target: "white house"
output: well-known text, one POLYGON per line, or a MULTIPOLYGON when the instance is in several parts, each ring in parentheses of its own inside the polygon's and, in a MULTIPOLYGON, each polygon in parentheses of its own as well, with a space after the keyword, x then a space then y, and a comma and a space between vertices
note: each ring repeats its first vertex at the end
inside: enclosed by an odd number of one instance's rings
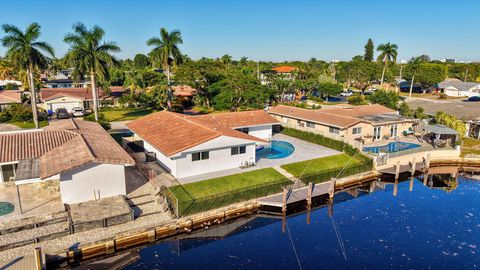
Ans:
POLYGON ((20 81, 12 80, 0 80, 0 90, 19 90, 21 87, 22 89, 22 84, 20 81))
POLYGON ((133 165, 134 161, 113 139, 99 124, 82 120, 69 119, 53 122, 44 130, 29 130, 0 133, 0 183, 13 182, 18 185, 53 180, 60 180, 60 191, 63 203, 69 204, 117 195, 126 195, 125 166, 133 165))
POLYGON ((480 83, 472 82, 463 82, 458 79, 447 79, 437 84, 439 89, 448 96, 462 97, 480 96, 480 83))
POLYGON ((186 115, 163 111, 136 120, 127 124, 128 128, 133 131, 136 138, 143 141, 145 151, 155 154, 157 162, 177 178, 182 178, 212 172, 236 168, 246 165, 255 163, 255 149, 257 144, 263 144, 272 138, 272 127, 280 123, 263 111, 255 111, 224 113, 195 116, 186 115))

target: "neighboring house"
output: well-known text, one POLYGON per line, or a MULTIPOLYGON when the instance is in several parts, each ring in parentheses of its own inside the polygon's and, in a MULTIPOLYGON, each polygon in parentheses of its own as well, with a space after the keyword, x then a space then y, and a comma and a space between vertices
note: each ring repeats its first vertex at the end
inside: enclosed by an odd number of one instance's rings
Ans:
POLYGON ((46 88, 84 88, 89 87, 90 83, 89 81, 85 81, 75 82, 71 79, 69 78, 63 78, 61 79, 56 79, 46 80, 46 81, 42 83, 44 84, 46 88))
MULTIPOLYGON (((88 88, 42 88, 40 91, 40 98, 41 104, 38 105, 46 110, 50 110, 55 111, 59 108, 66 108, 70 113, 73 107, 81 107, 85 109, 93 108, 93 97, 92 90, 88 88)), ((109 94, 105 93, 102 89, 98 89, 99 107, 110 107, 118 105, 118 100, 125 92, 124 88, 120 86, 111 86, 109 94)))
POLYGON ((459 97, 463 97, 480 96, 480 83, 474 82, 464 82, 458 79, 454 78, 455 79, 447 79, 437 84, 437 88, 448 96, 459 97))
POLYGON ((193 100, 193 96, 197 94, 197 90, 187 85, 179 85, 177 86, 172 86, 173 95, 183 104, 181 105, 191 105, 193 100))
MULTIPOLYGON (((398 83, 400 91, 400 92, 404 92, 409 93, 410 91, 411 81, 402 81, 398 83)), ((420 93, 420 94, 424 93, 424 91, 421 85, 419 84, 414 83, 412 89, 412 93, 420 93)))
POLYGON ((0 90, 0 112, 4 110, 8 107, 13 104, 19 104, 21 103, 22 91, 16 90, 0 90))
POLYGON ((125 166, 134 165, 134 161, 98 123, 74 119, 54 121, 43 130, 26 130, 0 133, 0 183, 14 181, 16 185, 54 180, 60 180, 60 191, 63 202, 68 204, 119 195, 126 195, 125 166))
POLYGON ((412 129, 416 119, 408 118, 399 115, 398 112, 377 104, 372 105, 356 106, 337 106, 313 110, 281 105, 270 108, 268 112, 285 126, 302 130, 317 133, 332 138, 345 141, 355 146, 359 146, 357 142, 367 143, 392 138, 399 136, 405 131, 412 129))
POLYGON ((271 139, 273 126, 280 123, 263 111, 254 111, 223 113, 194 116, 185 115, 166 111, 162 111, 144 117, 128 123, 127 127, 134 132, 134 138, 142 141, 145 151, 155 155, 158 163, 177 178, 182 178, 207 173, 241 167, 243 165, 253 165, 256 160, 256 145, 264 143, 271 139))
POLYGON ((22 87, 22 83, 20 81, 12 80, 0 80, 0 90, 18 90, 22 87))
POLYGON ((273 68, 270 70, 265 70, 261 72, 260 76, 260 80, 262 84, 268 84, 268 74, 277 74, 281 76, 286 80, 292 80, 294 79, 293 74, 297 69, 296 67, 283 65, 285 66, 280 66, 273 68))

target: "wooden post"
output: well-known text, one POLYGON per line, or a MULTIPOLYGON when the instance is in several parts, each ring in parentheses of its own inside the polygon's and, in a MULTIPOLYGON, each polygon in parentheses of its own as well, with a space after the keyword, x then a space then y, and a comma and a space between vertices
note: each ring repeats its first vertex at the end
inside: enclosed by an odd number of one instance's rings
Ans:
POLYGON ((426 186, 427 184, 428 176, 429 178, 428 168, 427 168, 424 174, 424 176, 423 185, 426 186))
POLYGON ((311 205, 309 205, 311 204, 307 205, 307 225, 310 225, 311 217, 311 205))
POLYGON ((333 216, 333 196, 329 198, 328 201, 328 216, 331 217, 333 216))
POLYGON ((415 173, 416 169, 416 159, 417 158, 413 157, 411 169, 411 176, 413 177, 415 173))
POLYGON ((286 213, 287 209, 287 189, 285 188, 283 188, 282 204, 282 213, 286 213))
POLYGON ((41 270, 43 269, 42 256, 41 248, 40 247, 36 247, 34 251, 35 261, 35 269, 37 270, 41 270))
POLYGON ((395 181, 398 181, 400 172, 400 161, 397 161, 395 165, 395 181))
POLYGON ((415 176, 411 176, 409 190, 410 192, 413 191, 414 177, 415 176))
POLYGON ((430 166, 431 154, 429 153, 427 153, 426 162, 426 167, 429 168, 430 166))
POLYGON ((312 202, 312 197, 313 187, 313 183, 310 182, 308 186, 307 197, 307 206, 310 207, 312 202))
POLYGON ((285 233, 286 231, 286 212, 283 212, 282 215, 282 233, 285 233))
POLYGON ((330 181, 330 185, 328 190, 329 194, 329 198, 333 198, 334 196, 335 191, 336 179, 332 177, 330 181))

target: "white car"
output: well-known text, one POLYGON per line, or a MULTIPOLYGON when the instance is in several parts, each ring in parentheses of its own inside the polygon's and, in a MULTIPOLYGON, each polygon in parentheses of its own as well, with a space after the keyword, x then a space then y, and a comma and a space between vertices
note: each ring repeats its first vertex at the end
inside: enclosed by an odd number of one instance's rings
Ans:
POLYGON ((353 96, 353 91, 349 90, 345 92, 343 92, 339 95, 341 96, 348 97, 353 96))
POLYGON ((84 116, 84 112, 83 108, 79 107, 75 107, 73 108, 72 109, 72 115, 75 117, 80 117, 84 116))

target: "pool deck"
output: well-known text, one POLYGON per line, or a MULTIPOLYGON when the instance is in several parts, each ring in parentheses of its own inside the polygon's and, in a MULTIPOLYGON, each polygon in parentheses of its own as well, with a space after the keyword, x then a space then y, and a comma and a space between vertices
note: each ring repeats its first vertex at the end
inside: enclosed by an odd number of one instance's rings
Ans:
POLYGON ((285 141, 289 142, 295 147, 295 151, 288 157, 277 159, 267 159, 263 158, 257 161, 256 165, 252 167, 241 169, 243 168, 237 168, 198 175, 177 179, 181 184, 185 184, 198 181, 240 173, 271 167, 278 167, 282 165, 302 161, 320 158, 340 154, 341 152, 319 145, 311 143, 295 138, 281 134, 275 134, 273 137, 274 140, 285 141))

